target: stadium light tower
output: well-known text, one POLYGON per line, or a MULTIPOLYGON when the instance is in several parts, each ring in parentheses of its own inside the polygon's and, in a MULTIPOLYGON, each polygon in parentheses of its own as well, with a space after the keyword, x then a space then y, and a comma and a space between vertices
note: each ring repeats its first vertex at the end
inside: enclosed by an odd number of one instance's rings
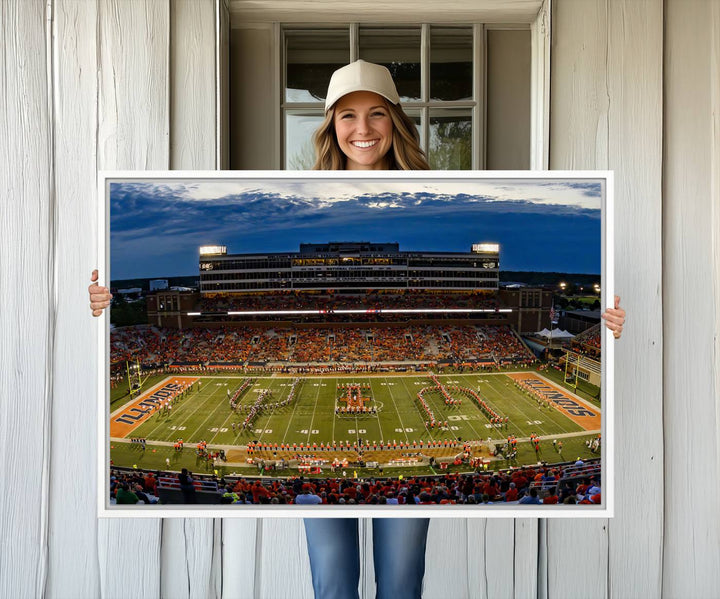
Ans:
POLYGON ((142 378, 142 373, 139 361, 138 358, 134 364, 129 361, 126 361, 126 367, 129 393, 132 398, 141 391, 143 385, 148 377, 142 378))

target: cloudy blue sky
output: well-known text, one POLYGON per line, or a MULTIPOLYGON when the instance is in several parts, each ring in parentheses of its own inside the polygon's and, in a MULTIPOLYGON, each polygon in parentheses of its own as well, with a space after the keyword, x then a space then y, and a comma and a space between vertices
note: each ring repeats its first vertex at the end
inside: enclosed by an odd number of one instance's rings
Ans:
POLYGON ((501 246, 501 270, 555 271, 573 273, 600 273, 600 250, 602 184, 601 180, 489 179, 418 180, 414 179, 347 180, 332 174, 322 179, 188 179, 122 180, 110 183, 111 249, 111 279, 119 279, 192 275, 198 274, 198 247, 213 244, 227 245, 228 253, 297 251, 299 243, 337 241, 399 242, 401 250, 468 251, 473 242, 498 242, 501 246))

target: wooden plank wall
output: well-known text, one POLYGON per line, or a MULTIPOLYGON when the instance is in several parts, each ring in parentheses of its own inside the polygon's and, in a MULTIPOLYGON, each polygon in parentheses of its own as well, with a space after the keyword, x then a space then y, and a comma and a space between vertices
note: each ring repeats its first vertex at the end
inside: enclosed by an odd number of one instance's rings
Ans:
POLYGON ((50 460, 50 428, 52 404, 52 353, 55 340, 55 322, 53 306, 55 196, 50 175, 53 162, 52 114, 48 76, 50 70, 43 1, 21 4, 1 3, 0 10, 2 75, 0 79, 0 173, 0 340, 0 460, 3 465, 0 476, 5 491, 0 499, 0 597, 34 597, 43 592, 47 573, 50 460))
MULTIPOLYGON (((214 169, 225 154, 217 123, 226 119, 216 73, 224 69, 214 42, 227 31, 227 3, 223 0, 97 0, 10 0, 0 3, 1 59, 0 228, 0 463, 0 597, 212 597, 312 597, 302 520, 142 520, 98 521, 95 516, 96 321, 90 319, 85 288, 96 261, 96 169, 214 169)), ((720 521, 717 517, 720 465, 718 450, 720 370, 720 4, 701 0, 554 0, 552 14, 550 168, 608 168, 616 171, 616 281, 630 320, 616 351, 616 517, 610 521, 433 520, 430 527, 424 597, 711 597, 720 586, 720 521)), ((361 587, 369 597, 374 590, 370 525, 362 521, 364 556, 361 587)))
POLYGON ((665 464, 665 538, 663 560, 663 590, 667 596, 704 597, 718 596, 720 552, 720 483, 718 475, 720 466, 720 355, 718 348, 720 325, 720 256, 718 243, 720 239, 720 89, 720 8, 718 3, 694 0, 667 2, 665 58, 665 175, 663 188, 664 260, 663 300, 664 306, 663 333, 665 340, 664 414, 665 464), (687 556, 695 556, 688 564, 687 556))
POLYGON ((97 483, 96 468, 90 455, 96 446, 97 437, 90 416, 97 409, 96 352, 83 350, 97 345, 94 323, 87 323, 88 298, 85 283, 96 264, 97 224, 97 196, 93 181, 96 176, 98 153, 98 67, 97 24, 100 6, 65 2, 53 5, 53 53, 56 66, 53 81, 55 104, 55 142, 56 242, 57 268, 55 304, 57 326, 55 350, 53 354, 53 392, 52 449, 49 526, 50 530, 47 596, 57 598, 71 596, 100 596, 100 574, 98 556, 98 522, 89 507, 94 502, 92 489, 97 483), (71 465, 73 474, 62 474, 71 465))
POLYGON ((660 597, 661 587, 660 565, 663 543, 663 494, 638 490, 663 489, 662 386, 662 225, 661 221, 663 4, 658 2, 615 1, 553 1, 551 88, 551 169, 610 169, 615 171, 615 285, 630 316, 626 332, 616 346, 615 362, 616 450, 616 517, 610 521, 549 521, 547 525, 548 597, 574 597, 580 591, 582 597, 660 597))

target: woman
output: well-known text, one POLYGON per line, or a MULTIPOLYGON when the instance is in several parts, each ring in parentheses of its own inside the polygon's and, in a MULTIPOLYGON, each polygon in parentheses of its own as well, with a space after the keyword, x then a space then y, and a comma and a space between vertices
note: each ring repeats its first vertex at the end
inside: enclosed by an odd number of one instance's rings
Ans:
MULTIPOLYGON (((313 137, 316 153, 315 170, 428 170, 429 166, 420 147, 415 125, 400 107, 398 94, 389 71, 384 67, 359 60, 339 69, 332 75, 325 104, 325 119, 313 137)), ((420 598, 424 573, 426 540, 429 520, 425 518, 377 518, 373 520, 374 562, 378 598, 420 598)), ((345 599, 358 597, 359 568, 359 540, 357 519, 306 518, 305 523, 315 598, 345 599)), ((112 298, 107 289, 94 283, 89 288, 93 316, 99 316, 112 298)), ((616 296, 615 308, 605 311, 603 317, 616 338, 620 338, 625 316, 616 296)), ((93 271, 92 281, 97 281, 97 271, 93 271)))
MULTIPOLYGON (((331 78, 325 104, 325 119, 313 137, 316 153, 315 170, 428 170, 429 166, 419 145, 419 138, 414 124, 399 105, 399 97, 389 71, 384 67, 359 60, 337 70, 331 78)), ((373 523, 373 555, 378 599, 420 598, 425 565, 425 552, 429 518, 374 518, 373 523)), ((356 519, 317 519, 305 518, 305 525, 315 598, 358 598, 359 564, 358 523, 356 519)), ((615 308, 602 315, 609 327, 619 339, 624 321, 624 313, 615 297, 615 308)))
MULTIPOLYGON (((313 137, 316 153, 315 170, 428 170, 429 166, 420 147, 416 127, 400 106, 398 93, 389 71, 384 67, 360 60, 339 69, 332 76, 325 101, 325 118, 313 137)), ((421 594, 429 518, 375 518, 373 522, 373 555, 378 598, 419 598, 421 594)), ((358 519, 305 518, 305 527, 315 595, 317 599, 336 599, 357 598, 360 569, 358 519)))
POLYGON ((332 75, 325 104, 325 119, 313 136, 316 155, 314 170, 429 170, 429 166, 419 145, 419 138, 415 125, 399 105, 399 97, 389 71, 384 67, 359 60, 338 70, 332 75))

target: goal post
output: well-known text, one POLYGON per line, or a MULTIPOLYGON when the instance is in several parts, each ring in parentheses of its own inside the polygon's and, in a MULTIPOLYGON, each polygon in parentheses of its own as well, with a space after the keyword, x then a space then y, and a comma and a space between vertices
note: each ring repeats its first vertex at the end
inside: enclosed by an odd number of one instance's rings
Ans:
POLYGON ((565 365, 564 382, 572 385, 575 390, 577 390, 578 375, 579 369, 579 354, 566 349, 565 358, 565 365), (568 379, 568 371, 570 368, 571 355, 574 358, 575 362, 570 373, 571 380, 568 379))
POLYGON ((565 362, 564 377, 565 382, 572 385, 574 389, 577 389, 578 383, 578 379, 595 386, 599 387, 601 379, 601 363, 579 353, 566 349, 564 358, 565 362))
POLYGON ((140 393, 144 384, 148 377, 142 377, 142 372, 139 360, 138 358, 134 364, 130 360, 126 361, 126 367, 128 387, 129 394, 131 398, 140 393))

